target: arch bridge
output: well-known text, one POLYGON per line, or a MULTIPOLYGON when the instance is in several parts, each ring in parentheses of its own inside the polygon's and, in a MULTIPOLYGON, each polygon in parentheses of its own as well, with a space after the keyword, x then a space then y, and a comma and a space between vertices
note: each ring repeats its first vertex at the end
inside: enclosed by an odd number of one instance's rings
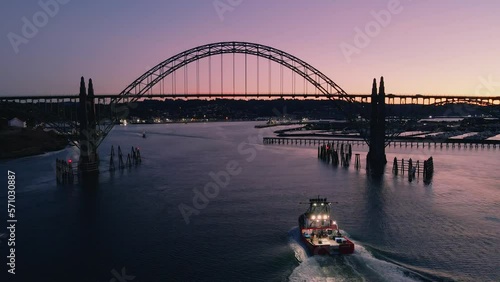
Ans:
MULTIPOLYGON (((117 95, 96 95, 92 98, 95 102, 97 147, 120 119, 125 118, 136 101, 149 98, 233 98, 296 98, 333 100, 346 102, 333 104, 350 120, 355 120, 355 116, 365 113, 364 106, 371 102, 372 95, 366 94, 349 94, 330 78, 320 71, 303 60, 286 52, 269 46, 247 42, 231 41, 206 44, 179 53, 163 61, 146 71, 126 87, 117 95), (202 69, 208 69, 208 81, 199 75, 202 69), (236 72, 244 73, 243 80, 236 81, 236 72), (285 75, 288 79, 285 85, 285 75), (236 54, 240 56, 237 61, 236 54)), ((0 102, 16 106, 27 104, 35 106, 43 112, 48 112, 47 122, 59 131, 69 135, 73 139, 77 139, 79 95, 67 95, 65 96, 46 96, 0 97, 0 102)), ((426 105, 452 103, 463 103, 483 105, 500 105, 500 97, 432 95, 408 95, 386 94, 385 99, 386 104, 413 104, 426 105)))

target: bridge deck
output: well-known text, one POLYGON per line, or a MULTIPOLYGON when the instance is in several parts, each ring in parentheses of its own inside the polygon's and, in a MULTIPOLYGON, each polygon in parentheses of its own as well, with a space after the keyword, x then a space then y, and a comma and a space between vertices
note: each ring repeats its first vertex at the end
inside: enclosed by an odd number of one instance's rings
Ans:
MULTIPOLYGON (((350 103, 371 103, 371 95, 367 94, 349 94, 350 102, 345 99, 345 95, 341 94, 331 94, 328 96, 321 94, 218 94, 163 94, 125 95, 109 94, 111 95, 94 95, 96 104, 105 105, 111 104, 116 102, 125 103, 132 101, 138 101, 150 99, 248 99, 294 99, 331 100, 342 101, 350 103)), ((454 95, 422 95, 418 94, 412 95, 387 94, 385 98, 386 104, 391 105, 434 105, 463 103, 484 106, 500 106, 500 96, 454 95)), ((51 104, 56 103, 78 103, 79 99, 79 95, 57 95, 49 96, 45 95, 43 96, 8 96, 0 97, 0 103, 6 103, 10 102, 21 103, 47 103, 51 104)))

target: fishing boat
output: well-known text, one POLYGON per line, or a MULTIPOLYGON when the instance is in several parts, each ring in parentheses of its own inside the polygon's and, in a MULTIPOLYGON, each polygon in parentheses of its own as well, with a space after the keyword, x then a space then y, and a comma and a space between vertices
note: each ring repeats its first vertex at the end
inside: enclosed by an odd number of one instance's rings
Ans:
POLYGON ((315 255, 333 255, 338 254, 342 255, 351 254, 354 252, 354 243, 342 234, 336 221, 331 218, 331 203, 325 198, 321 198, 317 198, 309 199, 309 207, 305 213, 299 216, 299 226, 301 238, 311 252, 315 255))

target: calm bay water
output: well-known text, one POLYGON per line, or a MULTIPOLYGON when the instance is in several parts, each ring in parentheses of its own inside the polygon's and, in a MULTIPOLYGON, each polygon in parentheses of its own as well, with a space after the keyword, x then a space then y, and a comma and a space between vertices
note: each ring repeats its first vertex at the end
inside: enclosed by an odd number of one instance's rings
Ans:
MULTIPOLYGON (((274 129, 256 130, 253 122, 233 123, 180 124, 115 127, 101 147, 102 169, 106 170, 111 145, 120 145, 126 154, 132 146, 140 147, 143 161, 139 166, 112 174, 103 171, 97 190, 75 186, 62 187, 55 184, 54 159, 69 158, 72 149, 38 156, 1 162, 2 171, 9 169, 16 172, 17 182, 16 281, 109 281, 114 278, 113 270, 135 277, 132 281, 446 281, 499 281, 500 211, 500 149, 412 149, 388 148, 388 161, 395 156, 423 160, 433 155, 436 169, 432 185, 425 186, 420 179, 410 183, 402 176, 394 176, 390 173, 391 161, 382 180, 371 180, 363 170, 336 168, 318 161, 316 147, 261 145, 261 136, 271 136, 274 129), (333 208, 334 216, 341 227, 357 243, 356 254, 346 257, 312 257, 307 255, 298 238, 297 218, 307 207, 298 203, 318 195, 338 202, 333 208), (207 205, 190 216, 188 225, 179 208, 181 204, 193 207, 194 190, 202 191, 206 184, 214 181, 209 174, 227 171, 228 163, 238 171, 207 205), (142 138, 142 131, 147 131, 147 139, 142 138)), ((5 190, 0 196, 1 218, 5 223, 7 197, 5 190)), ((364 167, 367 146, 354 146, 353 153, 359 153, 364 167)), ((7 253, 5 241, 0 244, 3 262, 7 253)), ((2 277, 7 266, 2 262, 2 277)))

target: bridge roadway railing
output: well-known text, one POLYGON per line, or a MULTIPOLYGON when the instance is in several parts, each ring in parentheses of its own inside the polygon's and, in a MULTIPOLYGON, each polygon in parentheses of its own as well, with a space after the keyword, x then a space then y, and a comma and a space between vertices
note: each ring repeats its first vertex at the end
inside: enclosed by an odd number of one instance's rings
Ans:
MULTIPOLYGON (((435 95, 387 94, 385 99, 387 104, 397 104, 406 105, 410 104, 417 105, 428 105, 454 103, 469 103, 481 105, 500 105, 500 96, 481 96, 469 95, 465 96, 457 95, 435 95)), ((324 99, 328 99, 324 96, 309 93, 307 94, 289 94, 285 93, 279 94, 266 94, 262 93, 258 94, 253 93, 241 94, 220 94, 214 93, 210 94, 202 93, 197 94, 180 93, 176 94, 148 94, 141 96, 141 99, 151 99, 155 98, 172 99, 181 99, 224 98, 228 99, 235 98, 287 98, 324 99)), ((17 103, 57 103, 74 102, 78 101, 78 95, 54 95, 52 96, 46 95, 44 96, 0 96, 0 103, 12 102, 17 103)), ((95 99, 98 100, 96 104, 109 104, 115 99, 122 96, 113 93, 112 95, 95 95, 95 99)), ((371 103, 371 94, 349 94, 355 101, 363 103, 371 103)), ((341 99, 341 95, 331 94, 332 99, 336 98, 341 99)), ((134 98, 134 94, 127 97, 134 98)))

